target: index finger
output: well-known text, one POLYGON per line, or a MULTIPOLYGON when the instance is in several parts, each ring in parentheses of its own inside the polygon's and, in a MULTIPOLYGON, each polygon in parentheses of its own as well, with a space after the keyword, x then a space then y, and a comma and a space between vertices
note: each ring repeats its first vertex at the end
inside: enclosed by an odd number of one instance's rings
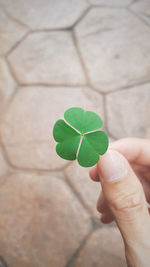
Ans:
POLYGON ((110 144, 110 148, 114 149, 118 151, 126 157, 126 158, 129 162, 134 163, 132 162, 146 166, 150 166, 150 140, 146 139, 134 138, 123 138, 125 139, 121 139, 110 144))

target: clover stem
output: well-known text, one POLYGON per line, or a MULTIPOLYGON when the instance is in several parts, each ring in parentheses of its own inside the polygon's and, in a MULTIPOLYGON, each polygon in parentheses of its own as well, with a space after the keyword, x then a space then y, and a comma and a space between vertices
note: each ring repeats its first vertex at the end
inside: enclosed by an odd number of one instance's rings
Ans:
POLYGON ((81 145, 83 139, 83 135, 81 135, 80 141, 76 155, 76 160, 78 156, 78 155, 81 145))

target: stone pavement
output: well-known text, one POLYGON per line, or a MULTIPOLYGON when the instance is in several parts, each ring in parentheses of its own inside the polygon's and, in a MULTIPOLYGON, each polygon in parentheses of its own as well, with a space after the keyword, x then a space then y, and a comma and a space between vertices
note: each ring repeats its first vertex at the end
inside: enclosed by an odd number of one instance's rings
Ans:
POLYGON ((68 162, 58 157, 55 152, 55 143, 52 137, 52 129, 55 121, 63 116, 64 111, 71 106, 78 106, 97 112, 104 120, 105 129, 112 140, 128 136, 150 138, 150 0, 53 0, 0 0, 0 266, 5 266, 1 259, 10 267, 95 267, 108 266, 121 267, 126 266, 124 258, 123 244, 119 233, 113 224, 109 226, 102 225, 99 221, 99 216, 95 208, 100 189, 99 185, 92 182, 88 176, 88 169, 80 167, 76 162, 68 162))

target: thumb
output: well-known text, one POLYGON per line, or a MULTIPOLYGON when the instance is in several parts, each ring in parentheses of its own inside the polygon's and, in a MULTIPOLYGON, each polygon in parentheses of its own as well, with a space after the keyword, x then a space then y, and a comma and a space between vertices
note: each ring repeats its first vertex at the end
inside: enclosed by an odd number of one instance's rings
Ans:
POLYGON ((106 154, 100 158, 100 160, 97 165, 99 178, 100 178, 103 192, 106 201, 108 206, 111 211, 120 230, 124 240, 126 244, 135 243, 135 239, 136 240, 141 242, 141 240, 146 241, 148 230, 150 234, 150 220, 145 197, 144 192, 142 186, 140 182, 133 171, 128 162, 120 153, 114 150, 109 150, 106 154))

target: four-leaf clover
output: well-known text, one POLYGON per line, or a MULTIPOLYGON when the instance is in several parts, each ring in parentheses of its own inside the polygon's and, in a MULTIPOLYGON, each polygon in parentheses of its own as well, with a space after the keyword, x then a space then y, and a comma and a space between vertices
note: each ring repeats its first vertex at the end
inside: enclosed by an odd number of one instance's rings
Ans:
POLYGON ((73 160, 77 159, 79 164, 84 167, 89 167, 95 165, 99 159, 99 155, 103 155, 106 151, 108 147, 108 138, 105 132, 100 130, 103 123, 100 117, 96 113, 89 111, 84 111, 82 108, 74 107, 67 110, 64 114, 64 120, 60 119, 55 123, 53 131, 53 135, 56 142, 59 142, 56 146, 56 151, 58 155, 64 159, 69 160, 73 160))

